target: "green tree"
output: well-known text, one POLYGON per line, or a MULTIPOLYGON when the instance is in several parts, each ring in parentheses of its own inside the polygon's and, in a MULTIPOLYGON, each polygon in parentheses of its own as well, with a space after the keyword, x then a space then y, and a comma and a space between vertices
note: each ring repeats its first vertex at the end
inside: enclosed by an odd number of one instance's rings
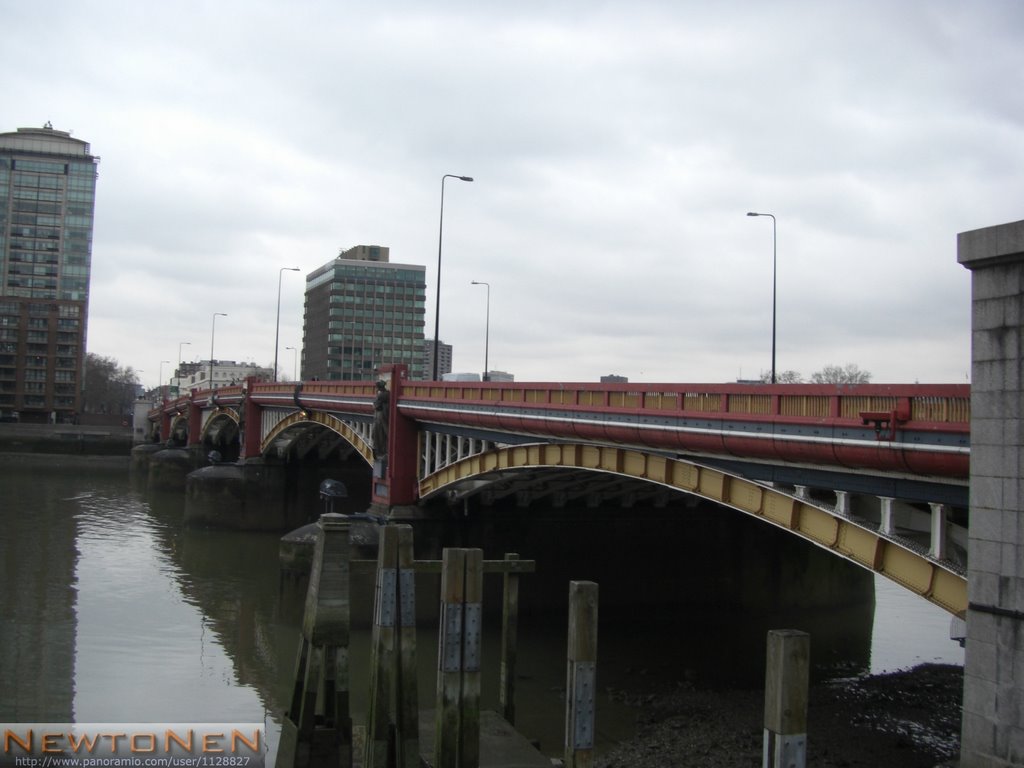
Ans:
POLYGON ((83 410, 88 413, 126 415, 131 414, 139 383, 138 375, 130 366, 122 369, 115 359, 87 352, 85 370, 85 380, 83 396, 83 410))
POLYGON ((821 370, 813 374, 811 378, 812 383, 825 383, 854 384, 869 383, 872 376, 870 372, 860 369, 858 365, 849 363, 844 366, 828 365, 821 370))

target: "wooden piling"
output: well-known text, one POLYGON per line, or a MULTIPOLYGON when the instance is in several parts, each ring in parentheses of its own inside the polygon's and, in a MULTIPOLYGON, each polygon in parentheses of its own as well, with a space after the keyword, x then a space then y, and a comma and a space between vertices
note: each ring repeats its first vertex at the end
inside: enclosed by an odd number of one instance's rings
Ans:
MULTIPOLYGON (((502 642, 501 647, 499 703, 505 720, 512 726, 515 722, 515 688, 517 648, 519 590, 519 576, 517 572, 508 569, 503 576, 502 642)), ((506 553, 505 561, 518 561, 520 556, 516 553, 506 553)))
POLYGON ((448 548, 443 551, 441 593, 441 628, 438 651, 438 670, 434 768, 479 768, 480 689, 483 559, 481 550, 448 548))
POLYGON ((598 622, 598 584, 588 581, 571 581, 569 592, 569 618, 567 660, 565 746, 564 761, 565 768, 590 768, 594 762, 597 642, 598 622))
POLYGON ((398 525, 398 532, 398 612, 398 654, 396 674, 397 689, 396 716, 398 727, 396 765, 400 768, 420 768, 419 727, 419 702, 417 668, 415 571, 414 564, 413 531, 411 525, 398 525))
POLYGON ((763 768, 804 768, 806 761, 810 639, 808 634, 798 630, 784 629, 770 631, 767 638, 763 759, 763 768))
POLYGON ((395 618, 394 613, 397 603, 397 532, 393 526, 385 526, 379 531, 378 563, 375 589, 374 616, 371 637, 370 700, 367 722, 366 755, 364 765, 368 768, 387 768, 389 747, 393 749, 393 734, 390 713, 393 708, 393 681, 395 650, 395 618))
POLYGON ((306 601, 290 706, 283 720, 276 764, 281 768, 309 768, 328 764, 348 768, 352 765, 352 731, 349 704, 348 648, 350 629, 350 524, 342 514, 327 513, 321 516, 306 601))
POLYGON ((393 765, 399 768, 416 768, 420 765, 419 736, 418 687, 416 673, 415 598, 412 528, 407 525, 388 525, 381 529, 380 534, 371 648, 371 684, 365 768, 385 768, 393 765))

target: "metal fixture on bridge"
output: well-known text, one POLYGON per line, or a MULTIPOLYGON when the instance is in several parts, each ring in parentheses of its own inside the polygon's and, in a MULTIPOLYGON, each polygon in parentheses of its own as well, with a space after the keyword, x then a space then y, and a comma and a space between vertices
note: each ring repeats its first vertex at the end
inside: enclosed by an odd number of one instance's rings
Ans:
POLYGON ((897 426, 909 420, 910 414, 904 410, 894 409, 890 411, 864 411, 859 413, 863 425, 873 425, 877 440, 895 440, 897 426))
POLYGON ((217 316, 227 316, 226 313, 215 312, 212 317, 211 336, 211 347, 209 369, 209 379, 208 383, 210 388, 213 389, 213 384, 214 354, 215 322, 217 316))
POLYGON ((766 217, 771 217, 773 224, 773 271, 772 294, 772 352, 771 383, 776 384, 776 271, 777 257, 776 219, 774 215, 770 213, 749 212, 745 215, 755 217, 759 216, 766 217))
POLYGON ((274 381, 278 381, 278 361, 279 339, 280 317, 281 289, 282 278, 284 271, 300 271, 300 268, 279 268, 279 279, 277 301, 277 312, 276 319, 275 342, 274 367, 274 381))
POLYGON ((441 277, 441 268, 443 221, 444 187, 445 179, 451 177, 467 182, 474 181, 473 177, 448 174, 443 174, 441 182, 441 196, 439 230, 438 263, 436 285, 436 298, 433 355, 433 368, 432 377, 434 381, 438 380, 439 350, 439 324, 441 277))
POLYGON ((325 513, 334 513, 334 500, 348 498, 347 488, 343 482, 335 479, 324 479, 319 486, 319 494, 321 499, 325 504, 325 513))
POLYGON ((490 286, 489 282, 475 280, 470 282, 473 285, 483 285, 487 287, 486 310, 485 333, 485 359, 482 380, 485 382, 489 380, 488 372, 489 330, 489 308, 490 286))

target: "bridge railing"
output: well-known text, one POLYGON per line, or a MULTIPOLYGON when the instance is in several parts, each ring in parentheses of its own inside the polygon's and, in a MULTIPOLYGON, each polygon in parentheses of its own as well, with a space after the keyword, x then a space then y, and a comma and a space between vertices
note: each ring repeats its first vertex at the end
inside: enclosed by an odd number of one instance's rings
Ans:
POLYGON ((930 424, 952 431, 968 431, 970 420, 970 385, 825 385, 663 384, 640 387, 635 384, 583 384, 483 382, 407 382, 403 388, 402 398, 452 401, 479 404, 496 404, 618 411, 687 414, 713 417, 829 421, 846 420, 862 424, 865 414, 893 413, 900 422, 915 422, 921 429, 930 424))
MULTIPOLYGON (((408 382, 404 384, 401 398, 442 400, 451 402, 509 404, 535 406, 685 414, 708 416, 862 421, 865 413, 896 413, 901 422, 931 423, 955 430, 958 425, 967 431, 970 421, 970 385, 841 385, 660 384, 643 387, 633 384, 471 382, 408 382)), ((309 381, 300 383, 302 397, 331 396, 374 397, 374 382, 309 381)), ((297 383, 253 382, 248 387, 248 396, 256 397, 294 394, 297 383)), ((242 385, 195 392, 197 399, 236 402, 247 392, 242 385)), ((154 408, 152 415, 168 409, 181 410, 191 399, 184 396, 154 408)))

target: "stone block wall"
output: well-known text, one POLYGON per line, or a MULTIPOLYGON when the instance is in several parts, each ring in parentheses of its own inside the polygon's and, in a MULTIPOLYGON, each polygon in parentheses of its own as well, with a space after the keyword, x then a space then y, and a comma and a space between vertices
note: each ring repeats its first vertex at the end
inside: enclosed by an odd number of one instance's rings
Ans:
POLYGON ((1024 220, 958 234, 958 261, 972 272, 971 476, 970 480, 969 585, 961 757, 961 768, 1024 766, 1024 486, 1021 479, 1024 438, 1022 407, 1024 392, 1024 220))

